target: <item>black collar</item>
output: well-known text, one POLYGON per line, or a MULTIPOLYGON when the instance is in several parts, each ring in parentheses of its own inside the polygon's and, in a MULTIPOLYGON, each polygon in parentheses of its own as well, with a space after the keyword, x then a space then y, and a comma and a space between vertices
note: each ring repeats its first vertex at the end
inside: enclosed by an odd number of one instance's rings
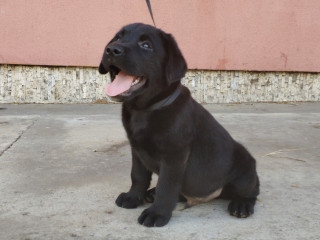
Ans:
POLYGON ((147 110, 150 111, 154 110, 158 110, 169 105, 175 101, 180 94, 181 92, 181 86, 178 86, 174 92, 167 97, 157 102, 150 106, 147 110))

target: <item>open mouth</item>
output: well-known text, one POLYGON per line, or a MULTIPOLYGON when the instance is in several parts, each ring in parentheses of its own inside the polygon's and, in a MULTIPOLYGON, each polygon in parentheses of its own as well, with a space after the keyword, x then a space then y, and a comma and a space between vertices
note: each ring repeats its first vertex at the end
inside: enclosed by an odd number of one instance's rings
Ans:
POLYGON ((125 97, 130 95, 135 91, 139 89, 145 84, 147 80, 145 77, 141 76, 134 76, 130 75, 119 69, 113 66, 112 65, 112 69, 111 76, 112 82, 107 85, 106 88, 106 92, 108 96, 113 97, 120 96, 125 97))

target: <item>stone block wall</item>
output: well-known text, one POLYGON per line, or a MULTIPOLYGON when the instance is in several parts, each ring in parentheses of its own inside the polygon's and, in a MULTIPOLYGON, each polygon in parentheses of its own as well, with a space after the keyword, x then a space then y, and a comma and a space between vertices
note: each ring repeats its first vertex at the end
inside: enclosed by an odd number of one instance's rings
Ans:
MULTIPOLYGON (((202 103, 226 103, 249 102, 272 102, 295 101, 320 101, 320 73, 277 72, 255 72, 233 71, 221 71, 189 70, 182 82, 190 89, 193 96, 196 100, 202 103)), ((86 103, 99 102, 100 100, 109 101, 105 94, 104 89, 106 85, 110 80, 108 75, 100 75, 95 67, 64 67, 8 65, 0 65, 0 103, 86 103)))

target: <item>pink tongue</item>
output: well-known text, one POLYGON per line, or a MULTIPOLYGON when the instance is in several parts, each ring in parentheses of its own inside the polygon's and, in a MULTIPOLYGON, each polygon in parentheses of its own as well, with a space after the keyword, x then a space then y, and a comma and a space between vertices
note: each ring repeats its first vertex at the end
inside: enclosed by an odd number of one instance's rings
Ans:
POLYGON ((107 95, 112 96, 116 96, 126 91, 130 88, 132 83, 136 78, 135 76, 131 76, 121 71, 116 75, 116 77, 111 83, 106 86, 106 91, 107 95))

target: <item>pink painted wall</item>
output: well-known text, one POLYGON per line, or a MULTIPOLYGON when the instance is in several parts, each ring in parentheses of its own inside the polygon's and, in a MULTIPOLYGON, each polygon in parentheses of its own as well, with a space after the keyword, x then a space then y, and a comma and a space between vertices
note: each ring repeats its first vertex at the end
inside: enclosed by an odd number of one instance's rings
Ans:
MULTIPOLYGON (((157 26, 175 36, 187 60, 190 69, 239 70, 285 71, 301 71, 320 72, 320 0, 151 0, 154 15, 157 26)), ((123 25, 134 22, 152 23, 144 0, 0 0, 0 63, 46 65, 98 66, 104 46, 114 34, 123 25)))

